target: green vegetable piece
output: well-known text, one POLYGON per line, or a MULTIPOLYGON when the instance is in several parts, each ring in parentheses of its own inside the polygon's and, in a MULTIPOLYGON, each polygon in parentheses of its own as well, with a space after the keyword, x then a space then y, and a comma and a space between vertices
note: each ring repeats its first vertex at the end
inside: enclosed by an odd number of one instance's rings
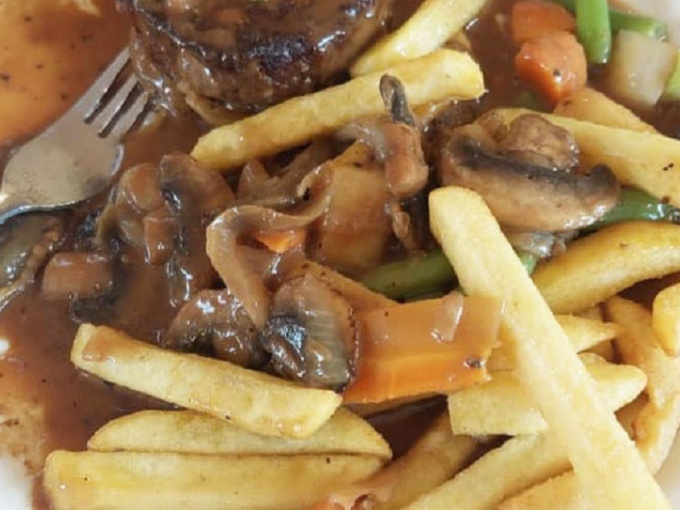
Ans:
POLYGON ((539 259, 538 256, 528 251, 518 250, 517 254, 526 270, 528 274, 532 274, 535 269, 539 259))
MULTIPOLYGON (((638 32, 652 38, 663 40, 668 36, 668 29, 667 24, 659 20, 649 17, 627 12, 614 8, 609 8, 609 14, 611 30, 615 32, 622 30, 628 30, 638 32)), ((562 5, 573 13, 575 12, 575 0, 553 0, 562 5)))
MULTIPOLYGON (((440 296, 455 286, 457 280, 456 275, 442 250, 438 248, 433 251, 379 266, 365 274, 361 281, 367 287, 392 299, 409 301, 440 296)), ((528 252, 521 251, 517 254, 530 275, 532 273, 538 260, 536 256, 528 252)))
POLYGON ((612 32, 610 22, 607 0, 576 0, 575 4, 576 10, 576 20, 578 37, 584 48, 588 62, 594 64, 603 64, 608 62, 611 51, 612 41, 612 32))
POLYGON ((670 204, 660 200, 642 190, 631 188, 622 188, 618 204, 589 228, 593 230, 611 224, 626 221, 666 221, 676 223, 680 223, 680 210, 670 204))
POLYGON ((667 83, 661 98, 666 101, 680 101, 680 52, 679 52, 675 67, 667 83))
POLYGON ((441 292, 442 288, 454 285, 456 281, 456 276, 450 264, 440 248, 431 252, 379 266, 366 274, 362 279, 362 283, 373 290, 394 299, 406 299, 414 296, 427 295, 434 293, 441 292))

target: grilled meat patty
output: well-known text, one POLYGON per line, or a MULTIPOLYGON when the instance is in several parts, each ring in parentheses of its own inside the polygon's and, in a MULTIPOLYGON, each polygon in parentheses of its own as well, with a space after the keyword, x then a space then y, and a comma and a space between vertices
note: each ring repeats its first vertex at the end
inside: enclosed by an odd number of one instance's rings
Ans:
POLYGON ((294 96, 310 92, 336 81, 356 55, 381 32, 392 0, 120 0, 132 14, 135 28, 132 43, 133 61, 144 82, 160 92, 166 105, 177 108, 184 100, 195 109, 202 110, 207 104, 234 110, 256 111, 294 96))

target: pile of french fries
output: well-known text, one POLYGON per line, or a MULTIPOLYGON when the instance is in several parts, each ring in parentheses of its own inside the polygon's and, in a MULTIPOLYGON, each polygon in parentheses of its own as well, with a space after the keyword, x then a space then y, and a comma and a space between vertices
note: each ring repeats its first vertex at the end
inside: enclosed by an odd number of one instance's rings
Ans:
MULTIPOLYGON (((471 191, 449 186, 430 194, 430 225, 467 293, 502 297, 505 306, 500 335, 501 345, 488 359, 489 381, 448 395, 448 408, 403 456, 392 461, 389 446, 367 422, 341 406, 341 397, 331 391, 304 388, 220 361, 164 351, 104 327, 82 326, 74 343, 72 361, 79 368, 101 378, 191 410, 183 411, 145 411, 110 422, 92 437, 85 452, 52 452, 45 466, 45 486, 55 509, 139 508, 256 509, 351 508, 351 503, 333 507, 359 494, 369 509, 523 509, 662 509, 670 507, 654 476, 667 456, 680 422, 680 284, 669 285, 657 294, 651 310, 618 295, 639 281, 680 272, 680 225, 631 222, 608 227, 572 243, 564 253, 539 266, 533 277, 528 276, 484 201, 471 191)), ((383 111, 376 83, 385 71, 400 78, 413 106, 449 98, 472 99, 484 92, 482 73, 469 56, 439 47, 479 13, 485 0, 426 0, 408 23, 366 53, 352 66, 353 79, 343 85, 291 100, 243 120, 215 129, 199 141, 192 155, 214 168, 229 171, 253 158, 267 156, 335 130, 351 120, 383 111)), ((660 135, 618 104, 588 89, 583 99, 560 105, 549 120, 570 130, 577 140, 586 163, 607 163, 622 183, 637 186, 680 207, 680 176, 667 170, 670 162, 680 170, 680 143, 660 135)), ((507 123, 522 112, 500 109, 495 113, 507 123)), ((387 298, 361 299, 362 307, 379 306, 387 298)), ((366 296, 348 280, 344 291, 366 296)))

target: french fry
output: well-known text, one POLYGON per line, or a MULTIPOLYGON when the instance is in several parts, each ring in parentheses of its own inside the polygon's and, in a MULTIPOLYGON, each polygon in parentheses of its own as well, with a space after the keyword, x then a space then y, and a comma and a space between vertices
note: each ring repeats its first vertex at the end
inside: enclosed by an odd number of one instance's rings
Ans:
MULTIPOLYGON (((575 352, 582 352, 614 338, 621 332, 622 328, 614 323, 591 319, 570 315, 556 315, 556 319, 569 339, 575 352)), ((503 344, 493 351, 487 362, 487 369, 491 372, 502 370, 511 370, 514 366, 511 356, 510 350, 510 346, 503 344)))
POLYGON ((591 506, 585 494, 579 486, 578 481, 573 471, 569 471, 561 475, 534 486, 519 494, 505 501, 498 506, 498 510, 590 510, 591 506))
POLYGON ((292 439, 258 435, 242 429, 218 418, 192 411, 162 411, 152 410, 142 411, 110 421, 96 432, 88 442, 88 449, 95 451, 129 451, 253 455, 334 454, 373 455, 386 460, 392 457, 389 445, 367 422, 345 409, 339 408, 333 416, 312 435, 303 439, 292 439))
POLYGON ((375 502, 374 510, 395 510, 403 507, 447 480, 451 479, 464 465, 470 458, 479 444, 470 436, 454 436, 451 430, 448 414, 442 413, 428 429, 404 455, 382 470, 394 477, 394 488, 386 501, 375 502))
POLYGON ((583 87, 566 99, 556 104, 553 114, 607 126, 642 132, 658 132, 652 126, 642 120, 629 109, 613 100, 604 94, 590 87, 583 87))
POLYGON ((405 508, 410 510, 492 510, 503 500, 527 487, 561 473, 569 468, 569 461, 557 443, 546 434, 518 436, 507 441, 501 446, 491 450, 470 466, 459 473, 455 477, 420 497, 405 508))
POLYGON ((400 27, 380 40, 360 56, 350 68, 351 75, 356 76, 386 69, 401 62, 414 59, 430 53, 438 48, 462 29, 473 19, 477 16, 488 0, 425 0, 410 18, 400 27))
POLYGON ((328 88, 316 93, 291 99, 252 116, 228 125, 216 128, 200 138, 191 153, 197 160, 214 169, 221 170, 234 170, 249 160, 271 155, 304 143, 315 137, 328 134, 358 118, 384 114, 385 108, 379 90, 379 81, 384 72, 394 76, 402 82, 412 107, 448 98, 471 99, 478 97, 484 92, 483 77, 479 67, 469 55, 451 50, 438 50, 419 59, 399 64, 382 72, 371 73, 337 86, 328 88))
POLYGON ((186 408, 206 413, 227 420, 238 426, 259 434, 295 438, 308 437, 329 420, 341 402, 341 396, 331 391, 300 387, 293 383, 223 361, 194 355, 174 352, 135 340, 122 333, 106 327, 83 324, 79 329, 72 347, 71 360, 77 367, 105 380, 186 408))
MULTIPOLYGON (((585 167, 591 167, 602 164, 608 166, 614 173, 622 184, 641 189, 660 199, 667 198, 672 205, 680 206, 680 180, 676 175, 680 165, 680 141, 659 134, 646 132, 632 132, 627 129, 611 127, 549 114, 542 114, 551 122, 568 130, 573 134, 579 146, 582 162, 585 167)), ((517 109, 502 109, 493 111, 507 123, 528 110, 517 109)))
POLYGON ((641 280, 660 277, 680 270, 680 226, 670 223, 641 221, 615 224, 573 242, 565 252, 538 266, 533 274, 533 280, 554 313, 576 313, 605 300, 641 280))
MULTIPOLYGON (((448 396, 448 406, 453 434, 486 435, 513 435, 539 433, 547 430, 547 424, 530 396, 511 372, 499 372, 492 375, 492 379, 486 383, 465 388, 448 396)), ((600 361, 586 364, 589 373, 595 382, 599 396, 606 408, 614 411, 635 399, 644 389, 647 379, 644 373, 638 368, 628 365, 617 365, 600 361)))
MULTIPOLYGON (((636 401, 632 409, 625 411, 634 415, 623 418, 630 423, 636 444, 650 471, 656 473, 667 456, 680 424, 680 359, 669 357, 658 343, 653 330, 651 313, 639 304, 615 296, 606 303, 606 309, 610 318, 623 326, 625 331, 615 340, 623 361, 640 367, 648 376, 647 392, 650 400, 636 401)), ((501 510, 525 510, 549 508, 553 509, 586 510, 590 508, 585 492, 572 471, 561 476, 530 488, 500 505, 501 510)))
POLYGON ((55 510, 122 510, 158 508, 165 510, 199 509, 204 510, 254 509, 261 510, 298 510, 309 506, 333 490, 370 476, 382 466, 382 460, 376 456, 353 455, 244 456, 125 452, 78 452, 56 451, 47 458, 44 473, 44 486, 55 510))
POLYGON ((335 492, 313 507, 313 510, 327 510, 339 508, 354 508, 358 506, 375 510, 387 510, 400 509, 421 495, 454 476, 470 458, 477 449, 479 443, 469 436, 453 436, 446 413, 442 413, 409 450, 406 454, 377 473, 372 477, 335 492))
POLYGON ((463 288, 467 293, 500 296, 506 304, 501 326, 501 335, 516 350, 516 372, 537 403, 551 431, 567 454, 595 509, 646 509, 669 508, 667 500, 632 443, 611 412, 602 407, 594 386, 583 365, 573 351, 569 341, 514 252, 488 208, 480 197, 471 191, 453 187, 437 189, 430 194, 430 221, 433 232, 450 260, 463 288))
POLYGON ((675 284, 665 288, 658 292, 653 301, 652 316, 652 325, 659 343, 666 353, 670 356, 678 356, 680 353, 680 315, 677 310, 680 310, 680 284, 675 284))
MULTIPOLYGON (((641 411, 634 423, 635 440, 652 473, 658 471, 669 452, 680 424, 680 358, 671 357, 666 354, 658 342, 652 326, 652 317, 650 312, 641 305, 619 297, 615 297, 606 302, 607 312, 612 319, 623 326, 626 330, 616 340, 616 345, 624 362, 633 364, 641 368, 648 375, 647 393, 650 401, 641 411)), ((675 313, 680 314, 680 309, 675 313)))

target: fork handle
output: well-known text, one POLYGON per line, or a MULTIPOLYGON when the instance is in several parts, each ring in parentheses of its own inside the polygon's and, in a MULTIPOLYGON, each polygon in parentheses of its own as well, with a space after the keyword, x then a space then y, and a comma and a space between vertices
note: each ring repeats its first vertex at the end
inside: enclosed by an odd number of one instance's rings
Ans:
POLYGON ((21 201, 16 199, 16 197, 4 191, 0 190, 0 225, 7 221, 10 218, 22 212, 25 208, 25 204, 22 204, 21 201))

